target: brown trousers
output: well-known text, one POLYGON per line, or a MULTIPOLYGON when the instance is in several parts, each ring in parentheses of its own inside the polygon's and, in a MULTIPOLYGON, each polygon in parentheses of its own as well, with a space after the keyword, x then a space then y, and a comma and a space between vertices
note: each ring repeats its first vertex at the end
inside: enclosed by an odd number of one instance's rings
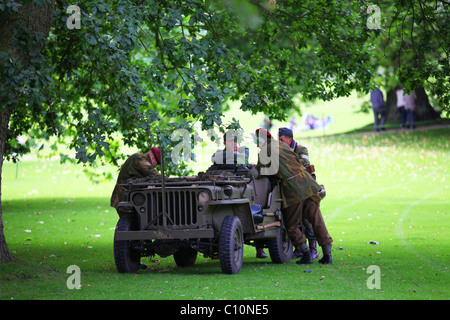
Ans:
POLYGON ((283 209, 283 220, 289 236, 293 245, 297 247, 306 242, 306 238, 299 228, 302 222, 303 217, 307 219, 312 225, 314 233, 319 244, 321 246, 332 243, 332 239, 328 232, 320 210, 319 204, 309 198, 305 199, 296 204, 283 209))

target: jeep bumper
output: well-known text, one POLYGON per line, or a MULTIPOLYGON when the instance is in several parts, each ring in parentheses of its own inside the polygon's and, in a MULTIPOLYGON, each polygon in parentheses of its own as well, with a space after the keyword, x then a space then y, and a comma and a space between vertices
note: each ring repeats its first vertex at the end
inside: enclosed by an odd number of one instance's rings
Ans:
POLYGON ((210 238, 214 238, 214 229, 184 229, 182 230, 150 230, 128 231, 116 231, 115 233, 114 240, 141 240, 164 239, 187 239, 210 238))

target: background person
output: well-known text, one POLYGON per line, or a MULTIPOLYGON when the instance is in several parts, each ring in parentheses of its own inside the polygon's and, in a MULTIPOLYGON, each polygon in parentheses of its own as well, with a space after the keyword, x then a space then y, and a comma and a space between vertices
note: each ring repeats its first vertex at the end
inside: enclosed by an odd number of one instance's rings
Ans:
POLYGON ((415 127, 415 118, 414 114, 415 106, 416 93, 412 91, 412 93, 404 95, 405 108, 406 112, 406 127, 409 128, 414 129, 415 127))
POLYGON ((397 101, 396 102, 398 112, 399 110, 401 127, 403 129, 405 129, 406 125, 406 114, 404 96, 404 89, 402 86, 398 86, 400 87, 397 87, 396 94, 397 101))
POLYGON ((374 115, 374 128, 376 132, 380 131, 381 130, 385 130, 384 126, 386 121, 386 109, 381 90, 377 88, 378 89, 376 89, 372 91, 371 89, 371 99, 372 107, 374 115))

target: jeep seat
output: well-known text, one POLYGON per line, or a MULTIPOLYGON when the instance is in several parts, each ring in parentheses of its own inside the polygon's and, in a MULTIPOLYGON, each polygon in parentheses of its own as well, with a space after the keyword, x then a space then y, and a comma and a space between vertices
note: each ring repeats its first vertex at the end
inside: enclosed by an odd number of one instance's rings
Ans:
POLYGON ((253 180, 254 181, 255 191, 256 195, 254 203, 260 205, 264 208, 268 208, 268 198, 269 194, 271 191, 271 184, 269 178, 265 177, 262 178, 253 180))

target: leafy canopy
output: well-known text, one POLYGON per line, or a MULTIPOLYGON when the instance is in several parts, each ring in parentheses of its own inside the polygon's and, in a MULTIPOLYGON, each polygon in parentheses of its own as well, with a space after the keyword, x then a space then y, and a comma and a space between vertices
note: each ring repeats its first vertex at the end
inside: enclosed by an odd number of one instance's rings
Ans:
MULTIPOLYGON (((122 156, 119 143, 145 150, 151 145, 173 146, 170 136, 175 127, 191 130, 196 122, 203 130, 217 126, 226 126, 221 119, 223 108, 227 101, 240 100, 242 109, 253 113, 262 112, 274 119, 283 119, 294 106, 292 96, 300 92, 303 99, 330 99, 348 95, 354 90, 366 92, 371 88, 374 71, 372 41, 382 31, 369 29, 366 24, 370 14, 364 1, 326 1, 226 0, 208 1, 122 0, 104 1, 94 0, 81 2, 57 0, 50 34, 43 49, 35 45, 45 40, 41 35, 19 23, 14 28, 14 46, 26 53, 29 64, 25 67, 9 52, 0 52, 0 108, 12 108, 6 155, 28 152, 33 140, 21 146, 14 138, 25 133, 34 138, 56 137, 56 143, 67 143, 70 150, 76 150, 75 158, 62 154, 62 159, 94 164, 100 157, 117 165, 122 156), (68 28, 67 20, 74 14, 66 11, 69 5, 80 6, 81 28, 68 28)), ((3 0, 0 4, 0 13, 14 16, 20 9, 20 4, 12 0, 3 0)), ((38 6, 46 1, 34 1, 38 6)), ((239 127, 235 121, 230 127, 239 127)), ((183 173, 172 168, 175 174, 183 173)))

